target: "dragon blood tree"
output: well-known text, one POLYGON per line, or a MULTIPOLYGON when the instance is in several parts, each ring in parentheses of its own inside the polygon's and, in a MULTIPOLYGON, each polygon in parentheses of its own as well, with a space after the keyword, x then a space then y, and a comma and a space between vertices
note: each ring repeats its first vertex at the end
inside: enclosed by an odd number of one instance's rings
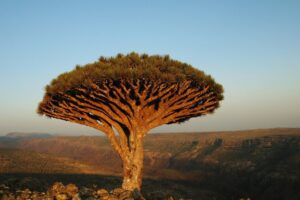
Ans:
POLYGON ((143 139, 151 129, 165 124, 182 123, 193 117, 201 116, 212 112, 219 107, 219 103, 223 98, 223 89, 221 85, 215 82, 213 78, 185 63, 170 59, 169 56, 149 56, 144 54, 131 53, 127 55, 119 54, 115 57, 106 58, 102 57, 96 62, 82 66, 78 66, 72 71, 60 75, 48 85, 43 99, 38 108, 38 113, 45 116, 85 125, 96 129, 106 134, 112 146, 123 162, 123 188, 129 190, 140 189, 142 180, 143 156, 143 139))

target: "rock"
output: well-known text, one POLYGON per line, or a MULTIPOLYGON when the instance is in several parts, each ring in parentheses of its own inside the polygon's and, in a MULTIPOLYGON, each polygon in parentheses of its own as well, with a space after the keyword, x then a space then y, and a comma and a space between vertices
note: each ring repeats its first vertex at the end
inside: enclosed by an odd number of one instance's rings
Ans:
POLYGON ((31 199, 34 200, 41 200, 42 198, 38 192, 33 192, 31 196, 31 199))
POLYGON ((98 191, 97 189, 96 195, 100 197, 107 196, 109 195, 108 191, 104 189, 99 189, 98 191))
POLYGON ((22 192, 20 195, 21 199, 30 199, 31 195, 32 192, 28 189, 26 189, 23 191, 22 192))
POLYGON ((49 197, 54 198, 54 196, 57 200, 74 199, 78 199, 79 197, 78 193, 79 191, 77 186, 73 184, 69 184, 65 186, 60 182, 56 182, 50 189, 48 192, 49 196, 49 197), (76 196, 77 194, 77 197, 74 196, 76 196))
POLYGON ((66 192, 65 191, 65 187, 61 182, 58 182, 54 183, 54 184, 48 191, 48 195, 49 193, 50 197, 56 197, 58 194, 66 192))
POLYGON ((81 200, 81 199, 79 195, 80 194, 77 194, 73 196, 72 199, 73 200, 81 200))
POLYGON ((69 199, 67 195, 68 194, 58 194, 54 197, 56 197, 56 200, 68 200, 69 199))
POLYGON ((65 191, 69 197, 73 198, 78 192, 79 191, 77 186, 73 184, 69 184, 65 186, 65 191))
MULTIPOLYGON (((0 185, 0 200, 145 200, 145 199, 139 190, 130 191, 119 188, 114 189, 109 192, 104 189, 98 189, 94 187, 91 188, 83 187, 79 190, 77 186, 73 184, 69 184, 65 186, 60 182, 56 182, 48 191, 47 193, 43 192, 30 191, 29 189, 22 190, 18 190, 15 192, 16 196, 11 192, 7 190, 2 190, 6 186, 0 185)), ((170 195, 170 193, 164 190, 165 191, 156 191, 145 195, 148 200, 174 200, 180 198, 175 196, 170 195)))

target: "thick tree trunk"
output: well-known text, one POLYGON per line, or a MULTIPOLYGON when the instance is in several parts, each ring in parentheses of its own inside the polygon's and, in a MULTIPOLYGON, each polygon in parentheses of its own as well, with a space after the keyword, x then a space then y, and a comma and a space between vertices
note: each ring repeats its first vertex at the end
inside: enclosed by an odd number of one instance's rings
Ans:
POLYGON ((135 189, 141 190, 142 178, 143 163, 144 155, 143 144, 142 137, 137 136, 139 137, 136 139, 135 146, 127 157, 128 158, 123 160, 123 181, 122 188, 128 190, 132 191, 135 189))

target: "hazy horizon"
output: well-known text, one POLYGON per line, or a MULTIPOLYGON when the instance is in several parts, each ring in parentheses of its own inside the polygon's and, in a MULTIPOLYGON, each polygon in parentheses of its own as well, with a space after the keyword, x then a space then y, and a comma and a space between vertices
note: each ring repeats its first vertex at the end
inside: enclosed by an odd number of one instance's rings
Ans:
MULTIPOLYGON (((250 131, 267 130, 286 129, 290 129, 288 130, 295 129, 300 129, 300 127, 296 127, 292 128, 288 127, 275 127, 273 128, 266 128, 248 129, 229 130, 225 131, 193 131, 175 132, 165 131, 155 132, 151 131, 150 135, 155 134, 166 134, 185 133, 187 134, 192 133, 190 134, 197 133, 217 133, 236 132, 250 131)), ((105 134, 99 131, 86 133, 74 133, 68 132, 64 133, 54 132, 53 133, 47 132, 23 132, 19 131, 17 132, 12 131, 14 132, 9 132, 4 134, 0 134, 0 138, 2 136, 7 136, 7 135, 16 133, 19 134, 49 134, 55 136, 105 136, 105 134)))
POLYGON ((214 114, 192 119, 181 125, 169 125, 154 129, 152 132, 193 132, 238 130, 283 127, 296 128, 300 127, 300 11, 300 1, 163 1, 132 1, 128 2, 114 1, 39 1, 35 0, 21 1, 5 1, 0 1, 0 65, 1 69, 0 80, 1 97, 0 102, 0 135, 12 132, 34 132, 68 134, 97 134, 96 130, 84 126, 38 116, 36 109, 44 94, 44 87, 54 78, 64 72, 72 70, 76 64, 87 64, 95 61, 101 56, 113 56, 120 52, 124 54, 134 51, 140 53, 168 55, 173 58, 190 64, 210 75, 225 87, 224 100, 214 114))

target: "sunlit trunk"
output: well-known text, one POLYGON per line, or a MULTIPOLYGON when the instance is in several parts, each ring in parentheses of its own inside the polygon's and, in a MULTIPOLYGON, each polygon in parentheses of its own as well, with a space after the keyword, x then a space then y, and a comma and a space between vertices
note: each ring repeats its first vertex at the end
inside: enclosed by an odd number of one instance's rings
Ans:
POLYGON ((135 189, 141 190, 142 179, 143 161, 144 156, 143 143, 142 138, 138 138, 135 142, 135 147, 130 153, 130 155, 128 155, 127 159, 123 160, 123 181, 122 188, 124 189, 133 191, 135 189))

